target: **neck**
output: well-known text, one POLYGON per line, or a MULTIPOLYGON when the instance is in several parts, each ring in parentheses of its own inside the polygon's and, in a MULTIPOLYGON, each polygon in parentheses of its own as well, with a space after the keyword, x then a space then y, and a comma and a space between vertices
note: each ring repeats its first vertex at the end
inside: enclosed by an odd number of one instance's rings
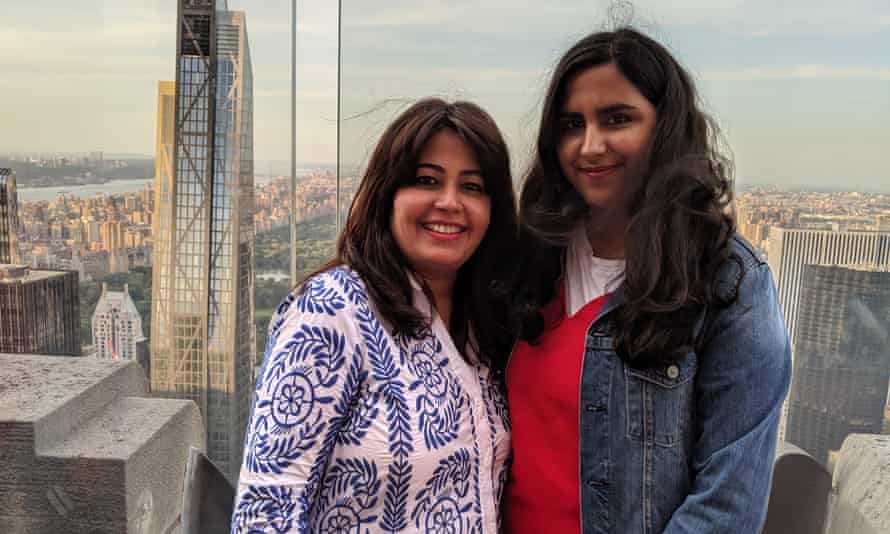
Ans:
POLYGON ((605 259, 625 259, 625 234, 628 223, 627 217, 616 217, 614 213, 604 213, 598 216, 592 213, 588 218, 586 224, 586 234, 594 256, 605 259))
POLYGON ((445 325, 446 329, 450 329, 450 314, 452 307, 452 300, 455 277, 432 276, 424 278, 432 294, 434 307, 445 325))

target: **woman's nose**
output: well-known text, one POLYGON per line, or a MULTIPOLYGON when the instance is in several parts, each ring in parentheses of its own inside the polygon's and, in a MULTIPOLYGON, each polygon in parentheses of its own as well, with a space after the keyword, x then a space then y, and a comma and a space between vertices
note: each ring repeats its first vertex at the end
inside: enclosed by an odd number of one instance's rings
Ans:
POLYGON ((606 137, 600 129, 594 125, 588 125, 585 131, 584 137, 580 151, 582 155, 600 155, 606 152, 606 137))

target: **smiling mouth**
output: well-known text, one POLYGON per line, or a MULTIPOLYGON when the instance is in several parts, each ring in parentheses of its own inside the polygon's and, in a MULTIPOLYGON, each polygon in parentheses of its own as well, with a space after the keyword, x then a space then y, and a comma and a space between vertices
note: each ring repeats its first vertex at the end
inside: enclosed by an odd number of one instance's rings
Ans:
POLYGON ((606 174, 622 166, 619 164, 615 164, 613 165, 608 165, 592 167, 583 167, 579 169, 586 174, 595 176, 602 175, 606 174))
POLYGON ((423 228, 436 233, 452 235, 458 234, 466 230, 462 227, 457 225, 442 224, 434 223, 428 224, 422 224, 423 228))

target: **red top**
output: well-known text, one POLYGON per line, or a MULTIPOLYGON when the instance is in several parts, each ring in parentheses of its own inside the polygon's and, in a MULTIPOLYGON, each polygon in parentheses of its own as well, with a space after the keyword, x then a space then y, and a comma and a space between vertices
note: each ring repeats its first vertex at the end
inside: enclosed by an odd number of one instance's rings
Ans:
POLYGON ((515 347, 507 370, 507 385, 510 410, 513 457, 510 478, 505 494, 505 527, 510 534, 557 532, 564 534, 581 534, 579 450, 580 385, 586 333, 607 298, 602 296, 588 303, 573 316, 565 318, 564 289, 543 310, 546 327, 539 344, 532 346, 521 340, 515 347))

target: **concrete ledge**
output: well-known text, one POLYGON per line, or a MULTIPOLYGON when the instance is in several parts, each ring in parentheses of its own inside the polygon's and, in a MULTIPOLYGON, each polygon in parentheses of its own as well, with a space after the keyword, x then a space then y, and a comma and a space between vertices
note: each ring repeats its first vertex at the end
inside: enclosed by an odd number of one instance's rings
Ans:
POLYGON ((854 434, 847 437, 840 451, 834 473, 833 482, 833 501, 831 505, 828 534, 885 534, 890 531, 890 436, 854 434))
POLYGON ((197 406, 191 401, 149 398, 148 383, 139 365, 134 362, 114 362, 47 356, 0 354, 0 524, 6 532, 127 533, 148 534, 173 532, 179 523, 182 482, 189 446, 205 450, 203 425, 197 406))

